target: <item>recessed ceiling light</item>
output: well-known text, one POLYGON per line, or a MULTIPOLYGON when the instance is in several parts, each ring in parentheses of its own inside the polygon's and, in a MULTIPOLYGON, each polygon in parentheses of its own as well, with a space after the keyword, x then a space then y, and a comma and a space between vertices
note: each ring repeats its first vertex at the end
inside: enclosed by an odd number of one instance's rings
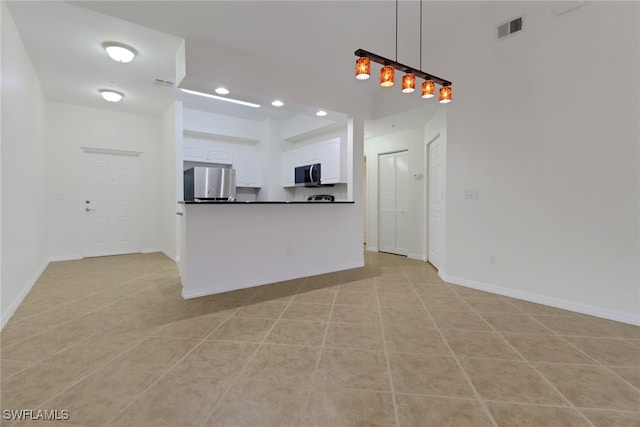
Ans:
POLYGON ((280 100, 274 100, 272 103, 273 106, 277 107, 281 107, 285 104, 280 100))
POLYGON ((220 95, 225 95, 229 94, 229 90, 223 87, 219 87, 215 89, 215 92, 220 95))
POLYGON ((131 62, 137 53, 135 49, 125 44, 116 42, 106 42, 101 45, 112 59, 118 62, 125 63, 131 62))
POLYGON ((180 88, 180 90, 186 93, 204 97, 238 104, 254 108, 260 107, 260 105, 253 103, 239 100, 231 98, 218 96, 216 95, 206 93, 180 88))
POLYGON ((104 99, 109 102, 118 102, 123 98, 124 94, 118 91, 113 90, 109 89, 100 89, 99 92, 104 99))
POLYGON ((323 117, 327 115, 327 112, 323 110, 319 110, 316 114, 318 116, 323 117))

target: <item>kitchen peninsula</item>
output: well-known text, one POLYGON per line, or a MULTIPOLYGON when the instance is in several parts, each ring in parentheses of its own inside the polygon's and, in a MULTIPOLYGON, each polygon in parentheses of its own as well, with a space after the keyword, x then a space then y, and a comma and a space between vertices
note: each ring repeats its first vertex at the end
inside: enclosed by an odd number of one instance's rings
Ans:
POLYGON ((292 279, 364 266, 361 223, 357 220, 361 215, 361 206, 353 202, 305 202, 263 201, 259 202, 187 202, 183 203, 180 261, 179 265, 183 288, 182 294, 184 298, 193 298, 292 279))

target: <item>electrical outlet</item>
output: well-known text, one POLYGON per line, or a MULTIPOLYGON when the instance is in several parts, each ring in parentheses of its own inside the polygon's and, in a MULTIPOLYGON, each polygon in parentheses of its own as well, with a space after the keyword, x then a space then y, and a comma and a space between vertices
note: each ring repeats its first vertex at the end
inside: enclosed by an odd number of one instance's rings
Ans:
POLYGON ((287 245, 285 248, 285 252, 286 256, 291 256, 293 252, 291 245, 287 245))
POLYGON ((490 255, 489 258, 489 263, 495 265, 497 263, 497 259, 496 255, 490 255))
POLYGON ((464 193, 464 199, 478 199, 479 197, 479 189, 477 188, 473 188, 475 189, 466 189, 464 193))

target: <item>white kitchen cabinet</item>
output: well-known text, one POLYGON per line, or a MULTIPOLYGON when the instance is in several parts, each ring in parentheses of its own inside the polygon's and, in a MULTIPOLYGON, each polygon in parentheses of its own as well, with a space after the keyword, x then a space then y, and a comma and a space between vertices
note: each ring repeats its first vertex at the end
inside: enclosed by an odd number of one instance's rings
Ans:
POLYGON ((338 138, 321 143, 319 147, 321 168, 322 184, 333 184, 342 182, 342 175, 341 171, 342 167, 342 161, 340 139, 338 138))
POLYGON ((335 138, 330 140, 314 144, 283 152, 283 162, 282 181, 284 187, 291 187, 295 185, 294 180, 294 171, 295 167, 304 165, 321 163, 321 175, 323 184, 346 183, 343 164, 346 160, 343 154, 343 149, 340 138, 335 138))
POLYGON ((297 154, 296 165, 294 166, 299 166, 312 164, 321 163, 321 147, 317 144, 306 146, 307 147, 302 147, 296 150, 297 154))
POLYGON ((236 187, 250 187, 257 188, 261 187, 261 156, 257 152, 239 151, 233 152, 233 167, 236 172, 236 187))
POLYGON ((232 164, 232 154, 231 150, 217 146, 215 142, 211 141, 184 139, 183 161, 189 161, 224 164, 232 164))

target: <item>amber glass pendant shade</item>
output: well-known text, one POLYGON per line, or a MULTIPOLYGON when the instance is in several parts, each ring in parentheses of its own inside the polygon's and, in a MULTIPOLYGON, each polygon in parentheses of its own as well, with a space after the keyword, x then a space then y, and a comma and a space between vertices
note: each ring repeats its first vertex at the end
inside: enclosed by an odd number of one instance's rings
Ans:
POLYGON ((394 68, 391 66, 385 66, 381 68, 380 77, 380 85, 383 87, 389 87, 393 86, 394 82, 394 68))
POLYGON ((356 79, 361 80, 367 80, 370 76, 370 59, 365 57, 361 57, 356 60, 356 79))
POLYGON ((434 97, 435 91, 435 84, 432 80, 428 80, 422 83, 422 98, 430 98, 434 97))
POLYGON ((442 103, 450 103, 452 98, 452 90, 450 86, 445 86, 440 89, 439 96, 439 102, 442 103))
POLYGON ((405 93, 411 93, 415 91, 415 75, 411 73, 410 73, 403 75, 402 84, 402 92, 405 93))

